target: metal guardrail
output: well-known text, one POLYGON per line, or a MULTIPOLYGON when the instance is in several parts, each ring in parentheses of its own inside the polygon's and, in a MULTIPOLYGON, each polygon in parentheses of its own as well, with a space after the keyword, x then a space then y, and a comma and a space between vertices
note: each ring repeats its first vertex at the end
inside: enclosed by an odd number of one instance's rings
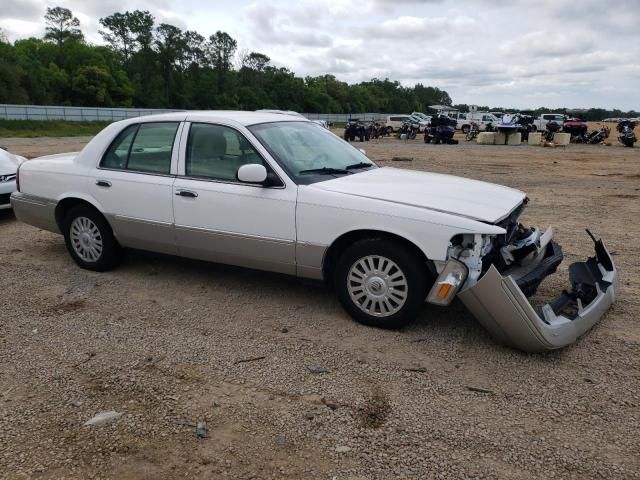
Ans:
MULTIPOLYGON (((116 108, 78 107, 0 104, 0 119, 13 120, 55 120, 78 121, 115 121, 147 115, 172 112, 185 111, 177 109, 152 109, 116 108)), ((304 116, 311 120, 324 120, 328 122, 346 122, 351 118, 357 118, 363 121, 372 121, 381 120, 390 114, 378 113, 337 114, 303 113, 304 116)))
POLYGON ((56 120, 79 121, 114 121, 146 115, 179 111, 181 110, 161 109, 108 108, 80 107, 53 106, 0 104, 0 119, 15 120, 56 120))

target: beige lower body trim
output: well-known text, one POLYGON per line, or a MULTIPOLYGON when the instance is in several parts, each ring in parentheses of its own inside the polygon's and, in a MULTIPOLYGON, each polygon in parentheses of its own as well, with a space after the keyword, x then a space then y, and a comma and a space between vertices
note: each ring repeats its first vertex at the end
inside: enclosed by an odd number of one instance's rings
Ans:
POLYGON ((186 257, 262 270, 270 271, 292 275, 296 275, 295 250, 295 242, 293 241, 216 231, 176 225, 176 239, 179 246, 178 254, 186 257))
POLYGON ((325 255, 328 248, 327 246, 320 245, 304 242, 297 242, 296 248, 297 275, 301 277, 320 280, 324 280, 323 269, 323 264, 325 255))
POLYGON ((16 218, 20 221, 34 226, 38 228, 56 233, 61 233, 56 222, 55 215, 56 202, 47 199, 18 192, 14 192, 11 197, 11 204, 16 218))

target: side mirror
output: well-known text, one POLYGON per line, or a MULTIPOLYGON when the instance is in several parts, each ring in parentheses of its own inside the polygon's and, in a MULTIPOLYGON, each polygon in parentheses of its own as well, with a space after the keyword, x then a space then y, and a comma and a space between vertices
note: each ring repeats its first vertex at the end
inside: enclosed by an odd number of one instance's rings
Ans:
POLYGON ((247 164, 242 166, 238 169, 237 176, 238 180, 242 182, 251 183, 264 183, 267 178, 267 170, 263 165, 259 164, 247 164))

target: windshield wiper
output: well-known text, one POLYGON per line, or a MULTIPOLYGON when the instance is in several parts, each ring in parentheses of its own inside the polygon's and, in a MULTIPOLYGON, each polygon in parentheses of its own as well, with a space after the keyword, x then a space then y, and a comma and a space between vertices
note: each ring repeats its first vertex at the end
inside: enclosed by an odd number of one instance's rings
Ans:
POLYGON ((345 167, 346 170, 356 169, 363 168, 367 168, 375 166, 371 163, 365 162, 360 162, 358 163, 352 164, 345 167))
POLYGON ((351 173, 348 170, 344 169, 328 167, 319 168, 302 170, 297 173, 302 174, 314 173, 323 174, 347 174, 351 173))

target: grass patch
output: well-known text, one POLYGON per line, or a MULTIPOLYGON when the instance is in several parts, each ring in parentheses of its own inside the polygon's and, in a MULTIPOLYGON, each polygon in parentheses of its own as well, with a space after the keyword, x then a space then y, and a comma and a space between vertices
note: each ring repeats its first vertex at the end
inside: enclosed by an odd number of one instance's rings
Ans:
POLYGON ((60 137, 91 136, 96 134, 112 122, 108 121, 79 122, 59 120, 44 121, 32 120, 0 120, 0 138, 5 137, 36 138, 34 137, 60 137))

